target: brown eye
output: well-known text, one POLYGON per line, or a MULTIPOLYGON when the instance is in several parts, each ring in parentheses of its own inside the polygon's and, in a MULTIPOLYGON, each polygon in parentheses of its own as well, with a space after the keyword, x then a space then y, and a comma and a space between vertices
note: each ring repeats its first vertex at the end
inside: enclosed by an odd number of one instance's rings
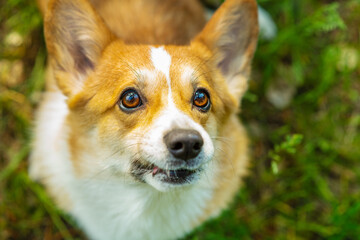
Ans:
POLYGON ((135 90, 131 89, 123 93, 120 99, 120 108, 124 111, 134 110, 136 108, 142 105, 142 103, 141 99, 139 95, 135 90))
POLYGON ((205 112, 209 110, 210 108, 210 101, 208 93, 204 89, 200 89, 196 91, 193 98, 193 105, 197 107, 200 111, 204 111, 205 112))

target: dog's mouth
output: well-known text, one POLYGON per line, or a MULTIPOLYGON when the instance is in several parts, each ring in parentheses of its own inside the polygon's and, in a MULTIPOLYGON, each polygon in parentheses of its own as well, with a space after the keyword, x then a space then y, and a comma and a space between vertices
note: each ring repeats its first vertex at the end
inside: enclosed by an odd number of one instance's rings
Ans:
POLYGON ((155 165, 152 171, 152 176, 154 177, 157 175, 161 174, 166 176, 164 180, 165 181, 171 183, 183 183, 190 180, 191 176, 195 174, 198 170, 179 169, 177 170, 165 170, 160 168, 156 166, 155 165))
POLYGON ((145 165, 139 162, 137 162, 133 164, 132 172, 131 170, 133 176, 138 179, 142 181, 144 181, 144 175, 149 175, 163 182, 165 182, 171 184, 183 184, 190 183, 201 170, 201 168, 193 170, 191 169, 182 168, 178 169, 163 169, 153 164, 145 165))

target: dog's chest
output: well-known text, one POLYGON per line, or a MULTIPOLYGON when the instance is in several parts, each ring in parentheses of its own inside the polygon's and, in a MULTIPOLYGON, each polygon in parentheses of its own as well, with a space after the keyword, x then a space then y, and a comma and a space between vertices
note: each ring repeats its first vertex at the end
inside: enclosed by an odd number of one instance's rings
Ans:
POLYGON ((87 182, 85 186, 84 183, 77 183, 79 187, 74 195, 75 204, 72 212, 86 229, 94 239, 175 239, 183 235, 191 230, 197 225, 197 221, 202 215, 207 202, 211 198, 212 190, 203 184, 191 189, 184 189, 181 191, 162 193, 141 184, 130 184, 95 182, 91 183, 87 182))

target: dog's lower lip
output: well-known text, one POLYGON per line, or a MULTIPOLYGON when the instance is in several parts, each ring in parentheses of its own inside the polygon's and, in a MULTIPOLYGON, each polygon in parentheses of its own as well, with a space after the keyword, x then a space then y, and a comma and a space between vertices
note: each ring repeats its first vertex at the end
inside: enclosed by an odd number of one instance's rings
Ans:
POLYGON ((197 171, 195 170, 182 169, 174 170, 165 170, 160 168, 156 166, 153 166, 152 173, 153 178, 155 175, 162 173, 166 175, 167 175, 168 178, 174 178, 178 179, 185 178, 195 173, 197 171))

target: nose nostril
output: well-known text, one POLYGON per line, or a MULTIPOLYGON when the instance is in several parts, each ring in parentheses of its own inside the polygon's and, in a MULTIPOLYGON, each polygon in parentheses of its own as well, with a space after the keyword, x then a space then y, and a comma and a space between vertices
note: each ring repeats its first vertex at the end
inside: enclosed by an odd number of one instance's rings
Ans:
POLYGON ((173 145, 171 148, 173 150, 181 150, 183 147, 183 143, 181 142, 177 142, 174 144, 173 145))
POLYGON ((197 151, 201 149, 200 143, 195 143, 193 147, 193 149, 197 151))

